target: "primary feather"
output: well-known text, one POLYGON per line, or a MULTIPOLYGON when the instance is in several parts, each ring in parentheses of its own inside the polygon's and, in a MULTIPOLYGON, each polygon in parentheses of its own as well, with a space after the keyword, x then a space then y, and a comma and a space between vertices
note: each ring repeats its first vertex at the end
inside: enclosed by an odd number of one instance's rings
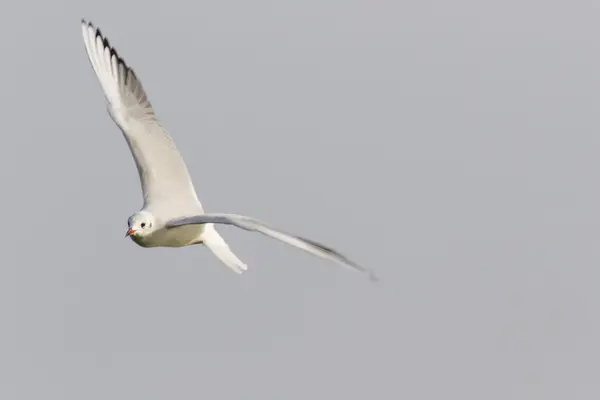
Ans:
POLYGON ((291 234, 270 226, 263 222, 254 218, 246 216, 233 214, 215 213, 209 213, 200 215, 175 219, 166 223, 166 228, 173 228, 181 226, 197 224, 221 224, 232 225, 245 230, 258 232, 298 248, 319 257, 333 261, 343 266, 348 267, 354 270, 367 273, 372 281, 377 281, 378 279, 374 272, 355 263, 339 252, 329 247, 310 239, 291 234))
POLYGON ((120 129, 130 148, 139 174, 144 200, 144 208, 155 208, 167 202, 171 210, 181 213, 197 211, 200 205, 188 169, 171 136, 157 117, 140 80, 97 27, 82 19, 81 25, 84 42, 89 60, 101 85, 108 104, 109 113, 120 129))

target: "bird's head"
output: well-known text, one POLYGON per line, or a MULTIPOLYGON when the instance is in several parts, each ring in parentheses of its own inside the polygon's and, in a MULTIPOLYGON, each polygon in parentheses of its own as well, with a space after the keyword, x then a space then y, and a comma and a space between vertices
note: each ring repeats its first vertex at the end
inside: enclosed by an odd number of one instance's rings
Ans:
POLYGON ((129 217, 128 222, 128 229, 125 236, 129 236, 133 238, 131 239, 140 238, 146 236, 152 233, 156 228, 156 220, 152 214, 146 211, 141 211, 136 213, 129 217))

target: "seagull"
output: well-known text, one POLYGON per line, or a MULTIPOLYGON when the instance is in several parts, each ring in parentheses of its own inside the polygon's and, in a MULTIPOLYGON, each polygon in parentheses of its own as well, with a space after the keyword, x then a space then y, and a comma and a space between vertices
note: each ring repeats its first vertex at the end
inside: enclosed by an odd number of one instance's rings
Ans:
POLYGON ((215 228, 214 224, 229 225, 249 231, 257 232, 348 268, 368 274, 371 281, 379 280, 374 272, 359 265, 335 250, 318 242, 282 231, 254 218, 242 215, 219 213, 205 213, 198 198, 187 167, 172 138, 162 122, 158 119, 140 80, 134 71, 123 59, 98 27, 82 18, 81 25, 83 39, 89 60, 104 93, 109 114, 121 131, 130 149, 138 171, 143 197, 143 208, 128 218, 128 228, 125 236, 143 248, 162 247, 179 247, 202 244, 212 251, 219 260, 232 270, 239 274, 247 270, 247 265, 238 258, 215 228))

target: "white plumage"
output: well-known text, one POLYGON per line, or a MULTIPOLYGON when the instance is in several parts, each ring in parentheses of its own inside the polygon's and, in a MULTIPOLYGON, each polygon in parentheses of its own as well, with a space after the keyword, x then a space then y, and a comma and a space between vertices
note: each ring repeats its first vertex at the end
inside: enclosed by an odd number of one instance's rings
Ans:
POLYGON ((239 274, 248 268, 232 251, 216 229, 213 224, 233 225, 246 230, 259 232, 317 256, 356 270, 368 273, 372 280, 376 280, 374 273, 360 266, 336 251, 317 242, 281 231, 253 218, 234 214, 205 214, 197 195, 187 168, 171 136, 157 117, 140 80, 97 27, 82 19, 81 24, 83 39, 89 60, 101 86, 107 101, 109 114, 120 129, 131 151, 139 174, 144 202, 142 209, 129 218, 127 235, 141 247, 178 247, 196 244, 204 244, 227 266, 239 274))

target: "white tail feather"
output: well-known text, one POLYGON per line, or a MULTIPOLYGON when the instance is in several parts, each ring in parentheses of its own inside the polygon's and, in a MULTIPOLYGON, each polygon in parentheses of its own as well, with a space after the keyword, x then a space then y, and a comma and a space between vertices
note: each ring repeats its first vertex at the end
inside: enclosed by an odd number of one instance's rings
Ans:
POLYGON ((213 252, 215 256, 227 266, 237 273, 240 274, 247 270, 247 265, 242 262, 231 250, 225 241, 216 230, 212 224, 207 224, 202 234, 201 239, 206 246, 213 252))

